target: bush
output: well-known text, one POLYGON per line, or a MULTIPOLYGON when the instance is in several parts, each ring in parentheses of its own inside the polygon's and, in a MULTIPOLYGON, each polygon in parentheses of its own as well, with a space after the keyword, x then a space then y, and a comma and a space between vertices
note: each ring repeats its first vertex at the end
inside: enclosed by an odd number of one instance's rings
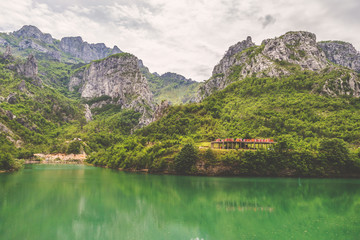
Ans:
POLYGON ((9 170, 13 168, 14 162, 14 161, 12 157, 9 153, 0 153, 0 170, 9 170))
POLYGON ((176 172, 181 173, 188 173, 195 164, 198 158, 198 152, 194 145, 190 144, 186 144, 176 156, 174 160, 174 167, 176 172))
POLYGON ((81 149, 81 145, 80 141, 75 141, 71 142, 67 150, 67 154, 80 154, 81 149))
POLYGON ((331 167, 336 167, 340 168, 344 166, 349 162, 350 158, 350 153, 344 141, 340 139, 332 138, 334 139, 325 139, 320 142, 319 150, 320 158, 323 162, 327 162, 331 167))

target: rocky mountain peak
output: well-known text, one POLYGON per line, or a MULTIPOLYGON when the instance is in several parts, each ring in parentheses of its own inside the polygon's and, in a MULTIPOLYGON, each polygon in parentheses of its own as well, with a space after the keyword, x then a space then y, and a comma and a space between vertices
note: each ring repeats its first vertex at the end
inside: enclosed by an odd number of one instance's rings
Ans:
POLYGON ((234 45, 230 46, 226 53, 225 54, 224 58, 230 57, 237 53, 238 53, 246 49, 255 45, 252 41, 252 39, 249 35, 246 39, 246 40, 241 41, 234 45))
POLYGON ((69 88, 72 92, 76 90, 81 93, 81 97, 90 100, 92 99, 90 109, 102 107, 107 104, 116 104, 125 109, 131 109, 144 114, 140 121, 140 125, 146 125, 151 122, 151 114, 149 114, 149 108, 151 111, 155 108, 152 102, 152 95, 147 80, 141 73, 138 64, 139 60, 134 55, 126 53, 120 53, 118 54, 112 55, 104 59, 92 62, 88 65, 76 71, 70 80, 69 88))
POLYGON ((78 36, 79 37, 65 37, 61 39, 60 44, 60 49, 65 52, 77 58, 79 58, 87 62, 104 58, 108 56, 108 55, 115 54, 123 52, 116 46, 112 49, 106 47, 105 43, 90 44, 84 41, 83 40, 82 38, 78 36))
POLYGON ((35 85, 40 86, 42 86, 42 82, 38 75, 38 66, 36 58, 35 59, 34 55, 30 54, 26 60, 21 62, 14 65, 9 65, 9 68, 14 70, 19 74, 27 78, 31 78, 33 79, 32 83, 35 85))
POLYGON ((219 63, 214 68, 212 76, 203 86, 199 88, 198 101, 209 95, 213 92, 224 88, 232 82, 243 79, 248 76, 265 77, 278 77, 292 74, 286 65, 298 65, 302 69, 314 71, 319 71, 329 66, 329 64, 323 51, 318 48, 316 41, 316 35, 308 32, 301 31, 297 32, 289 32, 277 38, 264 40, 260 46, 257 46, 252 42, 250 37, 243 41, 231 46, 219 63))
POLYGON ((107 47, 104 43, 91 44, 84 41, 80 36, 74 37, 64 37, 60 41, 53 39, 50 34, 41 32, 36 26, 26 25, 20 29, 9 34, 3 32, 0 38, 0 47, 11 46, 14 50, 14 52, 19 53, 24 57, 28 55, 30 50, 35 55, 58 61, 74 63, 85 62, 87 63, 91 61, 101 59, 113 54, 121 53, 122 51, 116 46, 112 49, 107 47), (10 35, 10 37, 1 37, 5 35, 10 35))
POLYGON ((234 64, 236 60, 235 55, 255 45, 256 44, 252 42, 252 38, 248 35, 247 39, 237 43, 236 44, 229 47, 224 56, 220 61, 214 68, 212 73, 213 75, 220 74, 224 74, 229 67, 234 64))
POLYGON ((187 78, 179 74, 170 72, 166 72, 160 76, 159 77, 165 81, 177 82, 186 83, 191 83, 196 82, 191 79, 187 79, 187 78))
POLYGON ((20 30, 13 32, 13 35, 20 38, 32 38, 37 39, 48 44, 53 44, 53 39, 51 35, 47 33, 42 33, 37 27, 30 25, 24 25, 20 30))
POLYGON ((264 46, 263 54, 268 57, 272 60, 277 61, 285 61, 294 64, 300 65, 304 69, 306 69, 314 71, 318 71, 324 68, 328 65, 326 57, 324 53, 317 46, 316 39, 316 35, 309 32, 299 31, 297 32, 289 32, 285 34, 278 38, 273 39, 269 39, 263 42, 264 46))
POLYGON ((325 53, 327 58, 332 62, 339 65, 352 69, 358 72, 360 72, 360 52, 357 51, 354 46, 350 43, 339 41, 326 41, 324 42, 319 42, 318 45, 325 53))
POLYGON ((22 75, 28 78, 32 78, 37 77, 38 71, 37 61, 35 57, 31 54, 32 55, 29 55, 27 59, 24 63, 20 64, 17 65, 17 72, 22 75))
POLYGON ((112 54, 116 54, 121 53, 123 52, 115 45, 112 50, 112 54))

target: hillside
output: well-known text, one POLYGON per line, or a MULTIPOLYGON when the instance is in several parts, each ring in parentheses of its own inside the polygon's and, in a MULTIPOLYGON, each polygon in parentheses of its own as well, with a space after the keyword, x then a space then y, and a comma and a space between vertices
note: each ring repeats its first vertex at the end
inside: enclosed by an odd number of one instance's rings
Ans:
POLYGON ((5 54, 0 56, 0 138, 1 144, 0 155, 1 165, 7 165, 0 168, 10 168, 7 162, 11 162, 13 157, 20 158, 24 158, 31 157, 36 152, 47 151, 58 142, 57 137, 65 126, 76 124, 84 124, 85 120, 84 115, 84 106, 78 101, 67 98, 57 90, 43 83, 38 75, 37 60, 31 55, 25 60, 17 59, 10 55, 5 54))
MULTIPOLYGON (((80 37, 64 37, 60 40, 53 38, 49 33, 44 33, 35 26, 27 25, 16 31, 9 33, 0 33, 0 52, 4 52, 10 48, 11 54, 20 58, 25 58, 31 53, 38 61, 39 69, 39 73, 44 79, 45 83, 58 89, 60 88, 64 94, 69 94, 65 91, 68 87, 70 77, 73 71, 78 68, 93 61, 100 60, 112 55, 122 53, 122 51, 116 46, 109 48, 103 43, 92 44, 85 41, 80 37)), ((147 67, 143 65, 141 60, 139 60, 139 66, 143 74, 149 82, 151 90, 157 103, 161 103, 161 101, 167 99, 174 104, 185 103, 195 98, 197 90, 198 83, 175 73, 176 77, 159 76, 151 73, 147 67)))
MULTIPOLYGON (((304 32, 289 32, 277 38, 264 40, 260 46, 255 46, 250 37, 232 46, 214 68, 212 77, 202 85, 175 73, 158 74, 150 72, 135 55, 120 52, 88 63, 74 63, 51 60, 30 55, 25 60, 12 55, 12 48, 7 47, 1 58, 0 125, 2 147, 1 151, 2 168, 11 168, 12 159, 30 157, 36 152, 51 153, 64 153, 85 152, 89 155, 88 162, 96 165, 133 170, 147 169, 151 172, 165 172, 187 174, 255 176, 360 176, 360 124, 360 75, 356 70, 357 57, 346 57, 350 48, 331 43, 326 49, 322 43, 317 43, 315 34, 304 32), (272 147, 261 150, 252 149, 239 151, 209 149, 210 142, 220 138, 270 138, 278 142, 272 147)), ((43 42, 50 41, 49 35, 39 35, 35 37, 43 42)))
POLYGON ((3 50, 8 46, 12 47, 14 56, 20 56, 25 57, 31 53, 38 59, 56 60, 62 62, 76 63, 83 62, 87 63, 93 60, 96 60, 104 58, 112 54, 120 53, 122 52, 116 45, 112 49, 107 47, 106 47, 104 43, 90 44, 85 41, 83 41, 81 37, 65 37, 60 40, 54 39, 50 34, 41 32, 36 26, 26 25, 20 29, 11 33, 0 33, 0 49, 3 50))
MULTIPOLYGON (((332 69, 336 68, 335 63, 345 67, 353 67, 352 69, 356 71, 359 60, 355 58, 351 58, 351 65, 349 61, 348 47, 343 47, 343 44, 334 45, 329 43, 317 43, 315 34, 307 32, 289 32, 277 38, 264 40, 260 46, 256 46, 252 41, 251 37, 230 47, 224 56, 217 65, 213 69, 212 77, 208 80, 200 87, 197 100, 200 101, 207 96, 211 95, 215 91, 223 89, 230 84, 235 81, 241 80, 247 77, 280 77, 289 76, 297 73, 296 69, 306 70, 314 72, 319 72, 325 69, 332 69), (335 51, 337 48, 337 53, 336 57, 330 57, 335 51), (348 61, 339 61, 335 59, 348 59, 348 61), (324 51, 321 49, 334 49, 332 51, 328 50, 324 51)), ((351 49, 354 56, 353 49, 351 49)))
POLYGON ((151 73, 147 67, 143 65, 142 61, 139 61, 139 66, 142 73, 148 80, 151 92, 153 93, 155 102, 159 104, 160 103, 165 100, 167 100, 172 104, 178 105, 190 102, 195 101, 196 94, 201 83, 191 80, 193 79, 188 79, 181 75, 174 73, 168 72, 161 75, 155 73, 151 73))
POLYGON ((116 168, 133 168, 137 169, 148 168, 152 171, 175 171, 195 174, 218 175, 295 176, 338 176, 359 174, 359 109, 360 105, 359 94, 360 75, 352 70, 331 64, 316 44, 315 35, 303 32, 294 32, 272 40, 268 40, 260 47, 251 46, 236 53, 237 57, 229 66, 229 61, 222 61, 214 69, 225 73, 212 78, 201 88, 210 96, 203 98, 202 103, 194 103, 170 108, 165 117, 138 131, 132 136, 108 150, 92 156, 89 161, 98 165, 105 165, 116 168), (196 155, 194 162, 190 163, 182 169, 177 169, 178 154, 182 147, 194 144, 198 146, 207 146, 210 141, 226 137, 239 138, 272 138, 278 142, 273 149, 265 151, 231 151, 201 150, 196 155), (291 44, 282 44, 290 39, 298 39, 291 44), (284 46, 288 49, 282 52, 284 46), (273 56, 275 60, 268 57, 273 56))

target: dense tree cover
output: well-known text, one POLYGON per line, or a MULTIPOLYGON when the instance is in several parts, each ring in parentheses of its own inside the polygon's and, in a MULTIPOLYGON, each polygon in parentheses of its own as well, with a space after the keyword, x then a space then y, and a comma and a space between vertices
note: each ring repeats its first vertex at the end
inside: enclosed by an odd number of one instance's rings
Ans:
POLYGON ((192 144, 186 144, 175 157, 174 160, 174 170, 180 173, 185 173, 190 172, 191 169, 195 164, 198 159, 198 155, 197 150, 192 144))
POLYGON ((349 96, 342 96, 332 97, 322 93, 322 87, 327 79, 339 78, 345 75, 338 71, 326 71, 318 73, 304 71, 291 76, 280 78, 247 78, 241 81, 236 81, 225 89, 210 96, 201 103, 193 103, 179 106, 171 107, 165 117, 149 126, 135 132, 135 136, 131 136, 131 141, 126 138, 121 142, 100 154, 93 155, 88 161, 100 165, 107 165, 111 167, 140 168, 149 168, 155 171, 161 169, 176 170, 180 172, 188 171, 187 167, 181 170, 173 165, 176 155, 185 144, 183 140, 187 138, 193 139, 198 146, 205 142, 211 141, 217 138, 235 137, 244 138, 272 138, 279 142, 273 148, 263 151, 228 152, 220 155, 207 152, 199 151, 199 156, 208 166, 230 162, 233 167, 232 171, 239 174, 276 176, 281 175, 323 176, 359 173, 359 156, 354 153, 359 146, 360 132, 360 99, 349 96), (129 141, 133 144, 130 151, 125 147, 129 141), (158 157, 147 157, 150 153, 158 157), (155 146, 164 146, 156 150, 155 146), (121 157, 117 157, 117 153, 121 153, 121 157))
MULTIPOLYGON (((21 76, 14 71, 10 70, 17 59, 10 59, 11 61, 1 58, 3 60, 0 66, 0 133, 4 134, 7 143, 0 149, 0 153, 3 159, 7 161, 14 158, 23 159, 32 157, 33 153, 48 151, 52 145, 60 135, 63 127, 75 124, 84 121, 83 107, 79 100, 74 100, 70 99, 57 90, 45 84, 42 86, 37 86, 33 84, 33 80, 21 76), (8 101, 9 96, 12 96, 13 101, 8 101), (15 141, 17 146, 22 148, 15 148, 15 141)), ((2 168, 6 168, 3 164, 2 168)))
POLYGON ((6 134, 0 133, 0 170, 13 170, 17 169, 21 167, 20 163, 14 159, 15 157, 24 158, 29 155, 27 151, 23 149, 19 149, 15 148, 14 144, 7 139, 5 135, 6 134))
MULTIPOLYGON (((236 68, 230 78, 233 83, 223 90, 213 94, 200 103, 193 103, 170 107, 163 118, 142 129, 137 127, 141 114, 131 110, 123 110, 120 106, 109 104, 102 108, 91 110, 96 114, 93 121, 85 123, 83 104, 106 100, 108 95, 86 101, 80 100, 78 95, 69 93, 66 87, 67 78, 75 66, 43 61, 39 71, 52 87, 46 85, 39 87, 32 84, 32 79, 23 78, 8 69, 9 62, 3 61, 0 66, 0 95, 4 100, 0 101, 0 123, 12 131, 3 136, 3 146, 0 150, 2 164, 1 168, 9 168, 16 158, 30 158, 34 152, 61 153, 79 153, 83 151, 89 154, 88 162, 96 165, 114 168, 137 169, 146 168, 153 172, 165 171, 194 174, 207 174, 214 169, 222 169, 219 174, 270 176, 326 176, 359 175, 360 159, 359 143, 360 135, 360 99, 349 96, 330 96, 323 93, 323 85, 330 79, 347 78, 347 70, 326 70, 320 73, 301 71, 295 66, 289 65, 296 74, 280 78, 261 78, 249 77, 238 82, 240 71, 236 68), (215 139, 228 137, 235 138, 274 138, 278 143, 267 150, 251 151, 225 151, 196 149, 215 139), (12 93, 17 100, 10 104, 5 98, 12 93), (20 90, 19 85, 25 79, 25 90, 20 90), (15 141, 20 141, 21 148, 15 148, 15 141), (203 163, 202 168, 197 163, 203 163), (81 140, 71 141, 75 138, 81 140), (51 84, 52 79, 56 80, 51 84)), ((336 93, 336 82, 329 85, 336 93)))
POLYGON ((176 105, 189 102, 194 98, 197 92, 200 83, 193 81, 187 81, 182 79, 172 78, 163 79, 159 75, 150 73, 146 67, 142 66, 140 69, 143 75, 147 78, 151 92, 153 93, 155 102, 160 103, 164 100, 167 100, 176 105))

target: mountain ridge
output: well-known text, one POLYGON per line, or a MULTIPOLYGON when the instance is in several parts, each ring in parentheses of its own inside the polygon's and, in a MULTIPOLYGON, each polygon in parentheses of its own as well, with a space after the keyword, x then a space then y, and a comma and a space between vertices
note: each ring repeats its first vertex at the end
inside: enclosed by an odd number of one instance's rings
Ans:
MULTIPOLYGON (((331 62, 336 64, 349 66, 349 61, 338 61, 333 58, 329 59, 326 57, 331 55, 330 51, 324 52, 323 48, 326 49, 327 44, 316 43, 316 35, 309 32, 299 31, 297 32, 288 32, 281 36, 276 38, 263 40, 260 46, 257 46, 252 42, 251 37, 230 47, 218 64, 213 69, 212 77, 201 86, 198 92, 197 101, 200 101, 211 94, 215 91, 223 89, 232 82, 243 79, 248 76, 267 77, 278 77, 287 76, 296 73, 295 69, 315 71, 320 71, 326 68, 334 68, 331 62)), ((351 66, 357 66, 356 58, 351 66)), ((338 53, 342 56, 347 53, 338 53)), ((333 53, 335 47, 332 45, 333 53)), ((339 58, 344 59, 344 57, 337 57, 339 58)), ((352 70, 357 70, 357 67, 352 70)))
POLYGON ((44 33, 35 26, 29 25, 25 25, 20 29, 11 33, 0 33, 0 45, 5 46, 11 46, 15 51, 34 50, 50 58, 58 61, 78 63, 82 61, 87 63, 93 60, 98 60, 112 54, 121 53, 122 51, 116 46, 109 48, 103 43, 91 44, 85 41, 80 37, 64 37, 60 40, 55 39, 48 33, 44 33))

